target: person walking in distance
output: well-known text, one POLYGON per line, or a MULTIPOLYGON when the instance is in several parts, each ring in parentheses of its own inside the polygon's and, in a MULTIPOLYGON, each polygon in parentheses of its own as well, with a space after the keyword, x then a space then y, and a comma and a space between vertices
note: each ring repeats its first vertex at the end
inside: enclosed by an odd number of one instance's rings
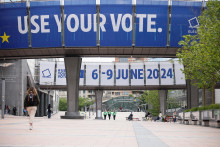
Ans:
POLYGON ((111 117, 111 110, 109 110, 108 113, 109 121, 111 117))
POLYGON ((106 117, 108 113, 106 109, 103 114, 104 116, 104 120, 106 120, 106 117))
POLYGON ((114 109, 113 114, 113 119, 115 120, 117 112, 116 113, 114 109))
POLYGON ((48 117, 50 120, 51 117, 52 109, 50 104, 48 104, 48 109, 47 107, 48 111, 48 117))
POLYGON ((29 129, 32 130, 33 128, 33 120, 35 116, 37 108, 38 104, 39 106, 40 101, 38 96, 37 91, 34 87, 30 87, 27 91, 27 93, 25 97, 24 104, 24 109, 27 110, 27 111, 29 115, 29 125, 30 123, 29 129))

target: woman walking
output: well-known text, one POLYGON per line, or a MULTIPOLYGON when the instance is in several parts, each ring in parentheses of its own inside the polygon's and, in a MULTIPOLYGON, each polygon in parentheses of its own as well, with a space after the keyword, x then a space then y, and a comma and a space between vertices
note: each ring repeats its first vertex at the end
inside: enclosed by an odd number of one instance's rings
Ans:
POLYGON ((40 101, 38 96, 37 91, 34 87, 30 87, 27 92, 26 97, 25 95, 24 105, 24 109, 27 110, 29 117, 29 122, 30 126, 29 129, 32 130, 33 128, 33 120, 36 113, 37 107, 38 106, 40 101))

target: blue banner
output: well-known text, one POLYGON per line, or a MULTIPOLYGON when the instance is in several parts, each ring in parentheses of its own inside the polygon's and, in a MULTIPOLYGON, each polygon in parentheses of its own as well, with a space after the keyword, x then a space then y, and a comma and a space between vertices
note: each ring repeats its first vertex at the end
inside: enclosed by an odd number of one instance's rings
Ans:
POLYGON ((167 41, 167 28, 168 2, 166 1, 161 1, 141 0, 137 0, 136 3, 136 25, 135 42, 135 46, 144 47, 166 47, 167 41))
POLYGON ((119 1, 115 0, 111 1, 107 0, 101 0, 100 7, 100 46, 132 46, 132 1, 119 1))
POLYGON ((188 35, 188 34, 192 35, 196 35, 197 31, 197 27, 199 26, 198 17, 201 14, 202 2, 198 2, 186 1, 188 2, 180 1, 172 1, 171 18, 171 27, 170 42, 170 46, 173 47, 180 47, 178 44, 179 41, 183 40, 183 35, 188 35))
POLYGON ((4 49, 21 48, 28 48, 28 35, 27 30, 28 32, 27 21, 27 16, 26 3, 0 3, 0 49, 4 49))
POLYGON ((97 29, 96 18, 96 0, 81 0, 67 1, 65 0, 64 7, 64 13, 66 14, 65 23, 65 46, 68 47, 75 47, 73 46, 81 47, 96 46, 96 33, 97 29))
POLYGON ((61 41, 61 23, 60 16, 61 12, 60 7, 60 1, 51 1, 47 2, 43 1, 44 2, 31 2, 30 4, 31 24, 31 35, 32 47, 60 47, 62 46, 61 41))

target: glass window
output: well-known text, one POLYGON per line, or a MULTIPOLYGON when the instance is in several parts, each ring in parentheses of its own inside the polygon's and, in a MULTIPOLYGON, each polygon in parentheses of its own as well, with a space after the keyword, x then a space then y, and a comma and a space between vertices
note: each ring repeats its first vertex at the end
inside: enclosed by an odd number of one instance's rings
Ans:
POLYGON ((119 58, 119 62, 128 62, 128 58, 119 58))
POLYGON ((115 92, 115 95, 120 95, 120 92, 115 92))

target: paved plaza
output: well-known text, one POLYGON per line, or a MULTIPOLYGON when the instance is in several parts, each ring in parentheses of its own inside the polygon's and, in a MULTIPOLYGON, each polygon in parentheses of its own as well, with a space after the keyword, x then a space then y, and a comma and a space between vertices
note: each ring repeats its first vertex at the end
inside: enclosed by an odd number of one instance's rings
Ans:
MULTIPOLYGON (((66 147, 72 146, 73 147, 140 147, 165 147, 169 146, 174 147, 220 147, 220 129, 200 126, 186 125, 175 123, 154 122, 146 121, 126 121, 125 118, 128 114, 122 112, 117 114, 116 120, 94 120, 95 115, 91 114, 91 118, 80 120, 76 120, 60 119, 59 117, 65 113, 61 112, 53 115, 51 119, 47 119, 47 117, 41 117, 35 118, 33 130, 29 130, 28 122, 28 118, 24 116, 16 116, 6 115, 4 119, 0 119, 0 146, 36 147, 44 146, 51 147, 57 147, 61 146, 66 147)), ((134 117, 138 117, 141 118, 144 113, 134 113, 134 117)))

